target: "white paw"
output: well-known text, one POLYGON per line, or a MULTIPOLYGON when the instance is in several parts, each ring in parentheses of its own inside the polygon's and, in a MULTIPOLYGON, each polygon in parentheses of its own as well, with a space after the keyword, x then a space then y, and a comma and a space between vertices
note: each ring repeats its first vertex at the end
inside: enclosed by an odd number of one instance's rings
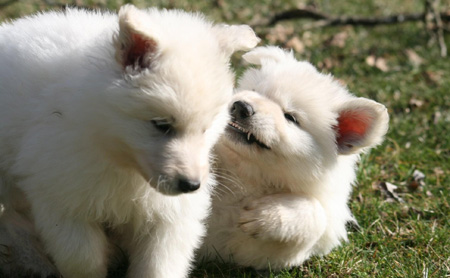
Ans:
POLYGON ((243 232, 256 239, 283 242, 313 242, 324 232, 326 225, 326 216, 324 211, 320 204, 317 200, 310 198, 306 198, 300 195, 284 193, 265 196, 250 202, 241 210, 238 226, 243 232))
POLYGON ((256 239, 269 240, 280 240, 280 235, 279 231, 281 228, 280 208, 275 201, 274 203, 269 195, 260 199, 254 200, 242 208, 238 225, 243 232, 256 239))

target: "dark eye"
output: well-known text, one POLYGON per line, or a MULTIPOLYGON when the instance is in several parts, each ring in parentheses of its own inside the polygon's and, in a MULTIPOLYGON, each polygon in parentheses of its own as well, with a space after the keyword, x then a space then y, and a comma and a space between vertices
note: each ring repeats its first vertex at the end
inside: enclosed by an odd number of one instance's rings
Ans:
POLYGON ((297 120, 294 115, 287 113, 284 114, 284 115, 286 119, 287 120, 294 123, 294 124, 299 125, 299 124, 297 120))
POLYGON ((171 123, 166 119, 153 119, 155 120, 151 120, 152 125, 159 131, 162 133, 169 135, 174 133, 174 129, 171 123))

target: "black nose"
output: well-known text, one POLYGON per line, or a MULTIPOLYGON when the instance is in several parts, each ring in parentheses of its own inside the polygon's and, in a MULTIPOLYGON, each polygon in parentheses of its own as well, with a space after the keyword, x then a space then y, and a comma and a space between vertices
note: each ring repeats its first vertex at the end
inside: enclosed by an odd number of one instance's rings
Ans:
POLYGON ((186 193, 194 191, 200 188, 200 182, 196 181, 181 179, 180 179, 178 183, 179 190, 184 193, 186 193))
POLYGON ((230 112, 231 116, 232 116, 236 119, 243 119, 247 118, 251 116, 255 113, 252 106, 246 102, 242 101, 235 101, 231 107, 230 112))

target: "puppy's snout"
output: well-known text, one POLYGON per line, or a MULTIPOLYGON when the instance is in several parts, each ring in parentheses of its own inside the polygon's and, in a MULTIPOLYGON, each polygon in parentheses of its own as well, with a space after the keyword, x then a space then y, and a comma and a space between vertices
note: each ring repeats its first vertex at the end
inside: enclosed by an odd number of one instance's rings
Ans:
POLYGON ((243 119, 247 118, 251 116, 255 113, 253 108, 249 103, 242 101, 235 101, 231 107, 230 112, 231 116, 232 116, 236 119, 243 119))
POLYGON ((178 183, 179 190, 184 193, 192 192, 200 188, 200 182, 198 181, 188 180, 184 179, 180 179, 178 183))

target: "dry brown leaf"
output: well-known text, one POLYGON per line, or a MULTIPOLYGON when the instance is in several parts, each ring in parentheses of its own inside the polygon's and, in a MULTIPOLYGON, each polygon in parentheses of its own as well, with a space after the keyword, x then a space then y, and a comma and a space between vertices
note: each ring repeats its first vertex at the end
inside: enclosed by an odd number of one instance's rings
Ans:
POLYGON ((435 125, 438 124, 442 117, 442 113, 440 111, 436 111, 433 115, 433 122, 435 125))
POLYGON ((376 58, 374 55, 371 55, 365 58, 367 59, 365 60, 368 65, 372 67, 375 66, 376 58))
POLYGON ((289 48, 291 48, 298 53, 304 53, 305 47, 304 43, 296 36, 295 36, 290 39, 290 40, 286 42, 285 46, 289 48))
POLYGON ((347 87, 348 84, 347 83, 345 80, 337 78, 334 78, 335 81, 339 83, 342 87, 347 87))
POLYGON ((405 52, 408 58, 408 59, 413 66, 417 67, 424 63, 424 59, 417 54, 414 50, 410 49, 406 49, 405 52))
POLYGON ((313 46, 314 42, 313 44, 312 37, 313 37, 311 32, 309 31, 305 31, 304 33, 303 31, 302 37, 302 41, 305 45, 305 46, 309 47, 313 46))
MULTIPOLYGON (((340 67, 341 63, 341 61, 337 59, 328 57, 327 57, 317 63, 318 68, 323 69, 329 70, 336 67, 340 67)), ((342 81, 335 79, 337 81, 342 85, 345 86, 347 85, 345 81, 341 80, 342 81)))
POLYGON ((266 36, 266 38, 271 44, 280 43, 285 43, 290 35, 292 35, 295 29, 291 26, 287 26, 279 24, 278 24, 273 28, 271 28, 269 32, 266 36))
POLYGON ((420 184, 414 180, 412 180, 408 185, 409 188, 413 191, 415 191, 419 189, 420 188, 420 184))
POLYGON ((380 182, 373 182, 371 187, 372 189, 377 191, 380 190, 379 183, 380 182))
MULTIPOLYGON (((435 175, 436 181, 436 185, 440 186, 441 176, 442 176, 447 174, 448 173, 448 169, 445 171, 440 168, 441 167, 437 167, 433 169, 433 171, 435 175)), ((436 153, 438 153, 442 150, 436 150, 436 153)))
POLYGON ((446 173, 439 167, 437 167, 433 169, 434 173, 439 176, 439 175, 443 175, 446 173))
POLYGON ((356 198, 359 203, 364 203, 364 198, 362 194, 363 193, 359 193, 357 197, 356 198))
POLYGON ((378 188, 382 193, 385 197, 387 202, 393 202, 397 201, 403 203, 404 203, 404 200, 400 197, 396 191, 398 188, 398 186, 388 182, 380 182, 376 185, 378 185, 378 188))
POLYGON ((389 70, 389 68, 385 59, 381 57, 377 57, 373 55, 371 55, 366 58, 366 62, 369 66, 378 68, 380 70, 384 72, 390 71, 389 70))
POLYGON ((333 60, 327 57, 328 58, 326 58, 322 61, 323 63, 323 68, 328 69, 334 68, 333 67, 334 65, 333 60))
POLYGON ((414 106, 419 108, 423 106, 424 102, 424 101, 414 98, 411 98, 409 102, 410 105, 413 106, 414 106))
POLYGON ((413 179, 408 185, 408 186, 411 190, 415 190, 419 189, 423 190, 422 188, 425 184, 424 180, 425 178, 425 174, 420 171, 416 169, 413 173, 413 179))
POLYGON ((346 41, 348 37, 349 36, 347 31, 343 31, 338 33, 333 36, 330 42, 330 45, 335 46, 341 48, 345 47, 346 41))
POLYGON ((434 72, 436 71, 425 71, 424 70, 423 75, 428 83, 435 85, 439 85, 441 82, 444 75, 444 73, 440 71, 434 72))
POLYGON ((415 171, 414 169, 413 175, 413 179, 422 185, 422 186, 426 184, 425 183, 424 180, 426 176, 425 175, 424 173, 416 169, 415 171))
POLYGON ((388 68, 387 63, 385 59, 383 58, 377 58, 376 60, 375 67, 376 67, 380 70, 384 72, 390 71, 389 70, 389 66, 388 68))

